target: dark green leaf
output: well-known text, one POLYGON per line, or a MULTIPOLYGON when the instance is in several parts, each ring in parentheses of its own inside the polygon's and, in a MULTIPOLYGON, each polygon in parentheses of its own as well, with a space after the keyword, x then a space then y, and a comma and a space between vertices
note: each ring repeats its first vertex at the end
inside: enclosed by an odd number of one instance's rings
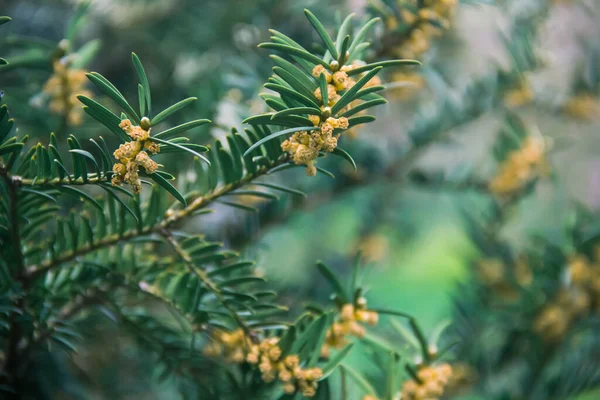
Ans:
POLYGON ((339 156, 348 161, 352 166, 355 171, 357 170, 357 167, 355 162, 349 153, 338 147, 337 147, 333 150, 332 154, 339 156))
POLYGON ((21 191, 24 192, 33 194, 39 196, 43 197, 55 203, 56 203, 56 199, 48 194, 34 189, 28 188, 22 188, 21 191))
POLYGON ((305 50, 294 47, 289 45, 274 43, 262 43, 257 47, 279 51, 288 54, 292 56, 296 56, 303 59, 308 61, 315 65, 320 64, 327 68, 329 67, 328 63, 320 58, 312 54, 305 50))
POLYGON ((129 104, 121 93, 105 78, 101 75, 95 72, 85 74, 92 82, 124 110, 127 115, 132 119, 133 119, 138 126, 140 122, 140 118, 135 110, 129 104))
POLYGON ((146 106, 144 89, 142 85, 138 83, 138 98, 140 114, 143 115, 147 114, 146 113, 146 106))
POLYGON ((355 37, 348 51, 350 54, 350 59, 352 59, 357 46, 361 44, 369 31, 373 26, 373 25, 381 20, 377 17, 370 20, 363 26, 355 37))
POLYGON ((253 182, 254 185, 262 186, 277 190, 278 190, 292 194, 299 195, 304 197, 308 196, 304 192, 291 188, 284 186, 283 186, 276 184, 261 182, 253 182))
POLYGON ((344 303, 350 303, 350 297, 341 283, 338 279, 334 272, 326 265, 322 262, 318 260, 317 266, 320 272, 323 276, 331 285, 339 299, 344 303))
POLYGON ((277 66, 283 69, 293 76, 302 83, 305 87, 310 89, 311 94, 317 86, 315 81, 311 74, 308 74, 298 67, 285 59, 276 55, 270 55, 270 57, 277 66))
POLYGON ((82 156, 91 160, 94 165, 95 166, 98 177, 100 177, 101 171, 99 166, 95 158, 92 154, 87 151, 80 149, 72 149, 68 151, 82 156))
POLYGON ((88 200, 91 204, 102 212, 104 211, 102 205, 95 199, 87 193, 81 190, 74 188, 70 186, 58 186, 58 190, 62 192, 72 196, 80 200, 88 200))
POLYGON ((221 267, 209 272, 207 276, 212 277, 222 275, 226 275, 232 273, 232 272, 236 272, 242 269, 254 266, 256 264, 253 262, 239 262, 227 266, 221 267))
POLYGON ((158 184, 165 189, 179 201, 185 206, 186 205, 186 201, 182 194, 169 182, 164 178, 160 174, 154 173, 149 175, 151 179, 152 179, 158 184))
POLYGON ((267 192, 263 192, 254 190, 238 190, 238 191, 227 193, 226 195, 232 196, 245 195, 257 197, 260 197, 273 200, 277 200, 280 198, 279 197, 273 194, 267 192))
POLYGON ((0 155, 13 153, 18 152, 21 150, 24 145, 23 143, 10 143, 12 144, 3 145, 0 149, 0 155))
POLYGON ((85 105, 83 108, 88 114, 108 128, 112 132, 123 142, 126 142, 132 139, 119 127, 121 121, 119 117, 106 108, 95 101, 83 95, 78 95, 77 98, 85 105))
POLYGON ((334 59, 338 59, 339 55, 337 50, 333 41, 322 24, 317 18, 314 14, 312 14, 309 10, 305 9, 304 12, 307 18, 311 24, 315 29, 325 44, 331 55, 334 59))
MULTIPOLYGON (((341 25, 336 38, 336 44, 340 58, 343 58, 345 54, 348 49, 350 36, 352 25, 352 20, 355 15, 353 12, 352 14, 348 15, 345 19, 341 25), (346 45, 344 45, 344 41, 348 41, 346 45)), ((341 61, 339 65, 342 65, 341 61)))
POLYGON ((197 100, 197 97, 191 97, 183 100, 167 108, 151 119, 151 125, 153 126, 157 124, 168 117, 173 114, 197 100))
POLYGON ((307 107, 315 108, 319 109, 318 105, 315 101, 308 97, 293 89, 281 85, 270 83, 268 83, 263 86, 266 88, 274 91, 280 93, 280 95, 286 95, 302 104, 307 107))
POLYGON ((365 65, 351 70, 347 72, 348 76, 351 76, 368 71, 374 68, 379 67, 385 68, 394 66, 407 65, 422 65, 420 61, 408 59, 403 59, 401 60, 391 60, 378 62, 365 65))
POLYGON ((321 103, 325 106, 329 104, 328 93, 327 83, 325 75, 322 72, 319 78, 319 83, 322 99, 321 103))
POLYGON ((349 127, 350 128, 357 125, 361 124, 368 123, 375 121, 376 117, 369 115, 362 115, 364 116, 360 116, 352 117, 348 119, 349 127))
POLYGON ((265 282, 265 279, 257 276, 248 276, 244 277, 234 278, 221 282, 217 283, 221 287, 228 287, 257 282, 265 282))
POLYGON ((327 378, 337 367, 347 355, 351 350, 354 344, 351 343, 346 346, 325 364, 322 368, 323 376, 318 380, 323 380, 327 378))
POLYGON ((378 397, 377 391, 374 388, 367 380, 356 371, 350 367, 344 364, 340 364, 340 368, 344 370, 351 378, 364 392, 373 396, 378 397))
POLYGON ((289 72, 283 68, 277 66, 273 67, 273 71, 283 79, 283 81, 289 85, 295 90, 299 92, 305 96, 309 98, 313 98, 314 96, 313 92, 312 85, 308 84, 308 86, 305 81, 300 78, 305 75, 298 77, 289 72))
POLYGON ((155 141, 167 146, 172 146, 190 153, 207 163, 209 165, 211 164, 209 160, 204 156, 188 147, 183 146, 173 142, 164 140, 154 137, 150 137, 150 141, 155 141))
POLYGON ((377 99, 364 102, 360 104, 341 114, 341 117, 345 117, 348 118, 362 111, 372 107, 375 106, 382 104, 386 104, 388 103, 386 99, 382 98, 381 99, 377 99))
POLYGON ((242 204, 226 201, 220 200, 218 200, 219 203, 246 211, 253 212, 257 212, 260 211, 256 208, 252 207, 242 204))
MULTIPOLYGON (((145 102, 147 106, 148 114, 150 114, 151 110, 151 95, 149 83, 148 79, 142 64, 138 57, 135 53, 132 53, 132 60, 137 74, 143 89, 143 93, 145 98, 145 102)), ((142 100, 140 100, 140 109, 142 106, 142 100)), ((144 112, 141 109, 140 111, 143 116, 144 112)))
POLYGON ((210 120, 206 119, 199 119, 201 120, 196 120, 185 123, 166 130, 162 132, 158 133, 153 136, 154 138, 169 139, 174 136, 194 128, 211 122, 210 120))

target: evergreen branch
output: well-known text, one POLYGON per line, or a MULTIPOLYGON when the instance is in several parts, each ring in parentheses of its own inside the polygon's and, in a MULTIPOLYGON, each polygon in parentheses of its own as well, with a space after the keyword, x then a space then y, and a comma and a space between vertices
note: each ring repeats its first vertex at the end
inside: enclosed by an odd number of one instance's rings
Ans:
POLYGON ((236 182, 224 185, 214 191, 203 196, 198 197, 184 208, 175 212, 170 216, 164 219, 152 226, 140 229, 133 229, 120 234, 115 234, 109 235, 91 245, 82 246, 66 254, 60 255, 51 260, 39 264, 26 267, 26 274, 29 279, 35 279, 47 272, 65 263, 71 262, 77 258, 98 250, 115 245, 121 242, 125 242, 138 237, 147 236, 156 233, 160 233, 174 224, 194 215, 194 212, 211 204, 215 201, 249 183, 258 178, 267 174, 273 169, 288 162, 288 157, 284 155, 267 167, 263 167, 253 174, 248 174, 243 178, 236 182))

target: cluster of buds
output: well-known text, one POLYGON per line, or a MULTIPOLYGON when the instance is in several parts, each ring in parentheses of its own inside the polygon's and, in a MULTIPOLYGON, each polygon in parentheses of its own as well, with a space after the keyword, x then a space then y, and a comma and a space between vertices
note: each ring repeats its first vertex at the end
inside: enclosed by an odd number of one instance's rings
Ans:
POLYGON ((600 102, 598 98, 589 94, 579 94, 569 99, 563 107, 563 111, 568 115, 574 118, 587 121, 597 120, 600 116, 600 102))
POLYGON ((79 102, 76 95, 84 95, 91 98, 91 92, 84 88, 87 81, 85 70, 69 68, 69 63, 67 58, 63 58, 53 62, 53 73, 43 86, 43 92, 50 97, 49 108, 51 112, 65 117, 67 122, 73 126, 81 125, 83 121, 83 111, 81 107, 78 107, 79 102))
MULTIPOLYGON (((356 82, 346 73, 361 64, 346 65, 337 69, 337 62, 332 62, 332 67, 330 71, 320 64, 314 67, 312 74, 318 80, 323 73, 327 82, 327 104, 323 103, 323 98, 320 87, 314 91, 314 96, 321 104, 321 115, 308 115, 310 120, 317 129, 313 131, 303 131, 297 132, 281 144, 281 148, 292 156, 295 163, 299 165, 306 165, 306 172, 308 176, 316 175, 315 161, 321 151, 329 153, 335 150, 341 132, 349 129, 349 120, 344 117, 335 118, 331 116, 331 108, 341 97, 340 93, 352 87, 356 82)), ((364 87, 368 87, 381 84, 381 80, 377 77, 373 77, 364 87)), ((345 108, 342 112, 352 107, 352 104, 345 108)))
POLYGON ((573 322, 595 310, 596 312, 600 311, 600 248, 596 249, 595 262, 591 262, 585 255, 572 256, 567 265, 567 281, 565 287, 561 288, 555 298, 549 305, 545 306, 535 320, 533 327, 535 331, 548 341, 560 340, 568 331, 573 322))
POLYGON ((435 400, 440 399, 452 375, 452 368, 448 363, 426 366, 421 366, 416 374, 418 379, 405 382, 401 396, 402 400, 435 400))
POLYGON ((532 271, 526 256, 518 256, 510 266, 497 259, 488 258, 480 260, 476 263, 475 267, 478 279, 485 286, 491 290, 494 294, 507 301, 513 301, 518 299, 519 295, 518 289, 515 285, 515 283, 522 287, 527 287, 532 283, 533 277, 532 271), (511 274, 511 267, 514 283, 507 279, 511 274))
POLYGON ((288 355, 282 358, 282 351, 278 345, 279 339, 276 337, 264 338, 259 344, 251 344, 245 360, 250 364, 258 366, 263 381, 269 383, 277 379, 283 383, 283 391, 287 394, 291 394, 299 392, 306 397, 313 397, 316 393, 318 386, 318 381, 322 376, 322 370, 319 368, 308 368, 304 369, 300 367, 300 361, 297 355, 288 355))
POLYGON ((244 333, 242 329, 237 329, 230 332, 219 330, 212 333, 212 341, 205 346, 203 351, 206 356, 213 357, 221 357, 228 362, 238 364, 245 361, 247 350, 251 346, 251 342, 244 333))
POLYGON ((240 328, 230 332, 224 331, 215 331, 212 335, 212 341, 204 347, 204 355, 211 357, 220 357, 230 363, 240 364, 244 362, 257 367, 261 374, 261 379, 267 383, 278 381, 282 382, 284 392, 288 394, 299 392, 306 397, 311 397, 315 395, 318 387, 318 381, 322 376, 322 370, 318 368, 307 368, 303 369, 300 365, 300 361, 297 355, 282 356, 282 350, 278 345, 279 337, 268 337, 255 344, 240 328))
POLYGON ((505 92, 503 96, 503 101, 506 106, 512 109, 520 107, 530 103, 534 100, 534 93, 527 79, 521 79, 515 86, 505 92))
MULTIPOLYGON (((399 12, 402 22, 410 27, 408 40, 404 41, 401 45, 394 50, 395 54, 401 58, 415 58, 429 50, 432 39, 441 36, 445 30, 449 29, 452 16, 453 16, 458 4, 458 0, 424 0, 419 6, 415 0, 409 7, 403 7, 399 12)), ((394 13, 385 18, 386 28, 391 31, 395 31, 398 27, 400 22, 394 13)))
POLYGON ((547 173, 547 166, 545 158, 545 145, 542 138, 528 136, 524 142, 521 148, 510 153, 500 166, 500 171, 491 181, 489 185, 490 191, 501 196, 508 196, 515 193, 522 188, 533 179, 547 173))
POLYGON ((344 304, 341 308, 337 321, 333 323, 327 332, 325 341, 321 349, 321 357, 328 358, 331 352, 331 348, 340 349, 349 343, 348 336, 353 336, 361 338, 365 335, 366 331, 364 323, 374 326, 379 322, 379 313, 367 309, 366 304, 366 299, 360 297, 355 304, 344 304))
POLYGON ((113 170, 112 185, 121 185, 126 182, 131 185, 134 193, 139 194, 142 188, 139 176, 139 167, 143 167, 147 174, 153 174, 158 168, 158 164, 150 158, 149 154, 157 154, 160 150, 160 145, 149 140, 150 128, 144 130, 142 127, 134 125, 127 119, 121 121, 119 127, 125 131, 133 140, 120 145, 118 149, 114 151, 113 156, 119 161, 113 165, 113 170))
POLYGON ((452 373, 444 391, 446 395, 451 397, 468 391, 478 380, 478 375, 476 369, 468 364, 464 363, 452 363, 452 373))

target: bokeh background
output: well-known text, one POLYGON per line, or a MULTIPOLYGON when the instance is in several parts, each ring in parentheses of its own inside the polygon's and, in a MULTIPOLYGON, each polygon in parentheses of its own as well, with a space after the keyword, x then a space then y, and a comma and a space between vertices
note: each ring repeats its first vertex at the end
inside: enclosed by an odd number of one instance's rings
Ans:
MULTIPOLYGON (((324 260, 339 274, 349 274, 352 259, 360 249, 368 266, 366 280, 370 304, 405 310, 416 316, 427 331, 453 317, 453 299, 461 296, 457 284, 467 281, 479 253, 465 229, 464 213, 484 214, 490 200, 487 193, 459 182, 488 180, 497 168, 490 151, 508 112, 518 115, 530 129, 539 131, 552 146, 549 162, 553 173, 534 187, 535 193, 518 205, 500 235, 518 249, 532 234, 560 242, 574 201, 596 209, 600 204, 600 24, 600 3, 594 0, 529 0, 467 1, 458 3, 440 33, 427 39, 426 49, 413 55, 425 64, 420 68, 388 73, 384 79, 393 85, 386 93, 389 104, 376 110, 377 119, 341 142, 359 163, 357 173, 339 159, 321 161, 336 177, 335 181, 323 175, 311 179, 297 170, 284 172, 275 179, 308 192, 308 199, 285 198, 275 203, 253 203, 259 214, 219 207, 213 215, 191 222, 188 229, 200 231, 255 259, 294 313, 307 301, 326 301, 330 290, 314 268, 315 260, 324 260), (443 186, 414 176, 446 177, 443 186)), ((90 55, 86 69, 100 72, 133 99, 137 83, 130 61, 131 50, 139 54, 149 76, 157 109, 192 95, 200 100, 180 114, 181 121, 208 117, 215 122, 195 133, 201 142, 222 136, 245 117, 265 110, 257 95, 272 69, 267 53, 255 46, 269 38, 269 27, 284 32, 309 48, 315 38, 301 11, 308 7, 328 26, 336 26, 350 11, 363 19, 378 9, 393 9, 395 1, 337 0, 94 0, 72 43, 74 49, 86 48, 90 55)), ((0 72, 0 88, 21 132, 42 139, 55 130, 86 138, 102 134, 100 127, 85 116, 82 124, 65 127, 60 116, 48 113, 43 86, 53 71, 47 57, 64 37, 76 0, 1 0, 0 13, 14 18, 0 36, 1 50, 15 68, 0 72)), ((47 360, 53 367, 47 377, 48 390, 58 398, 178 399, 168 380, 157 385, 151 378, 158 373, 130 339, 103 319, 88 327, 102 333, 86 339, 89 343, 70 359, 47 360)), ((372 57, 405 53, 402 44, 423 45, 413 38, 386 36, 394 22, 385 18, 376 31, 372 57)), ((376 366, 353 351, 351 363, 367 373, 376 366)), ((171 158, 169 165, 187 162, 171 158)))

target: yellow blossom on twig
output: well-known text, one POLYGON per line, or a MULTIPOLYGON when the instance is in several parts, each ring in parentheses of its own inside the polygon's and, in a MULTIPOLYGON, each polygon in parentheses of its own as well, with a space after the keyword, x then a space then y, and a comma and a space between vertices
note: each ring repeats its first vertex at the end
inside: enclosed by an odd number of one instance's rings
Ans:
POLYGON ((158 164, 150 158, 146 150, 152 154, 157 154, 160 150, 160 144, 149 141, 150 133, 150 129, 146 130, 138 126, 132 125, 131 120, 125 119, 119 125, 133 140, 129 142, 121 144, 118 149, 114 151, 113 156, 120 162, 113 164, 113 170, 112 185, 120 185, 126 183, 132 186, 133 192, 137 194, 141 193, 142 188, 139 176, 139 168, 142 167, 148 175, 156 172, 158 168, 158 164))
POLYGON ((49 108, 52 113, 63 115, 69 124, 75 126, 80 125, 83 121, 82 108, 78 106, 79 102, 76 96, 81 95, 91 97, 91 92, 84 87, 87 81, 84 69, 69 68, 68 59, 64 58, 53 62, 53 74, 44 85, 43 90, 50 98, 49 108))
POLYGON ((418 381, 412 380, 405 382, 402 392, 402 400, 437 400, 442 396, 452 374, 452 367, 447 363, 442 364, 431 366, 422 366, 417 372, 418 381))

